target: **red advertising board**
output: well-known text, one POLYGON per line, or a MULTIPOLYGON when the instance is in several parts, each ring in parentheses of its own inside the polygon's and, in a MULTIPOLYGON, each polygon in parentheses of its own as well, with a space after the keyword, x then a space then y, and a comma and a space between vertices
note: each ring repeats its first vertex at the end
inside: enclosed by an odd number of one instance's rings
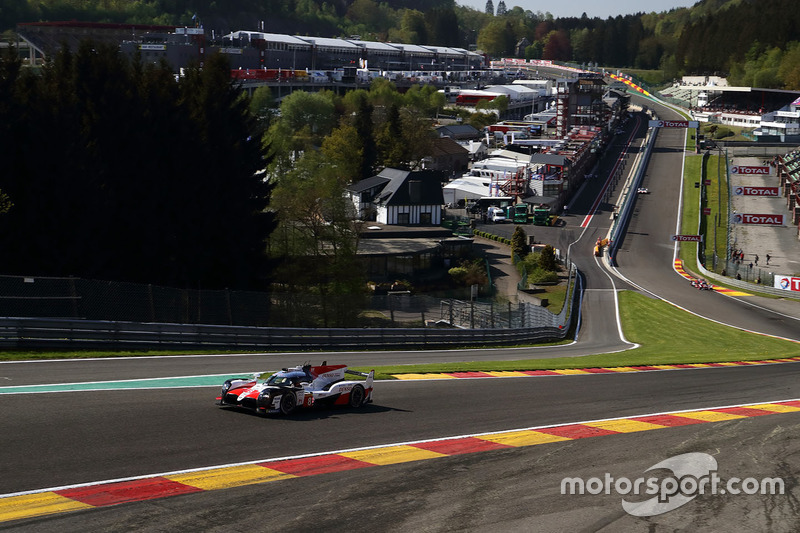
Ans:
POLYGON ((734 166, 730 168, 732 174, 750 175, 770 175, 770 166, 734 166))
POLYGON ((780 197, 780 187, 759 187, 737 186, 733 188, 734 195, 754 196, 775 197, 780 197))
POLYGON ((732 216, 732 222, 735 224, 758 225, 784 225, 784 214, 761 214, 737 213, 732 216))
POLYGON ((800 292, 800 277, 780 276, 776 275, 774 278, 774 287, 780 289, 793 291, 800 292))
POLYGON ((684 242, 702 242, 702 235, 673 235, 672 238, 673 241, 684 242))
POLYGON ((707 208, 703 208, 703 214, 706 215, 710 215, 711 213, 711 208, 705 207, 707 208))

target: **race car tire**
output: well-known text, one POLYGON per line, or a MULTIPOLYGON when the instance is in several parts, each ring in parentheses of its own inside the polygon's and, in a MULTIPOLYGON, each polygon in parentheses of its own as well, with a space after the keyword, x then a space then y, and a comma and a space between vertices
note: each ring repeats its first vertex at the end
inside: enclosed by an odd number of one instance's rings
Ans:
POLYGON ((289 392, 282 395, 280 403, 280 410, 282 414, 287 415, 293 412, 296 407, 297 403, 296 396, 294 392, 289 392))
POLYGON ((359 407, 364 404, 365 396, 365 392, 364 388, 360 385, 355 385, 350 393, 349 404, 352 407, 359 407))

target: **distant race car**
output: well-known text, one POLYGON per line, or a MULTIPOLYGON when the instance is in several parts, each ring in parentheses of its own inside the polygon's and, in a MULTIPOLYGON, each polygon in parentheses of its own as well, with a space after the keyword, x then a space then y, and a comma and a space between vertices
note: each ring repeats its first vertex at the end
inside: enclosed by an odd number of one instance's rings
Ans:
POLYGON ((645 188, 638 188, 637 191, 638 194, 649 194, 649 189, 645 188))
POLYGON ((277 413, 287 415, 293 412, 296 408, 326 405, 344 405, 352 407, 360 407, 372 401, 374 371, 365 373, 348 370, 346 365, 328 365, 325 361, 319 366, 307 365, 283 369, 267 377, 265 373, 256 373, 249 378, 245 377, 226 380, 217 401, 219 406, 233 406, 251 409, 260 414, 277 413), (345 381, 345 374, 357 375, 367 378, 363 381, 345 381))

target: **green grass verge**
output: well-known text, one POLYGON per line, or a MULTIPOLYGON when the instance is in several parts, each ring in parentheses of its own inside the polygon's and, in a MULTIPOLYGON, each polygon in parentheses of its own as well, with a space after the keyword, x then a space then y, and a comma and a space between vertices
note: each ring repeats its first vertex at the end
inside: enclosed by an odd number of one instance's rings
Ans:
POLYGON ((701 234, 706 235, 703 245, 706 258, 706 268, 720 274, 724 268, 727 251, 728 203, 728 193, 726 163, 725 156, 711 155, 707 160, 705 177, 712 183, 705 188, 706 194, 704 205, 710 209, 711 215, 701 215, 701 234), (718 258, 717 269, 713 268, 713 257, 715 250, 718 258))
MULTIPOLYGON (((638 348, 619 353, 548 359, 528 359, 513 361, 481 361, 441 364, 373 366, 379 379, 391 379, 393 374, 478 371, 533 370, 610 367, 637 365, 726 362, 793 357, 798 355, 798 343, 745 332, 695 316, 660 300, 655 300, 634 292, 625 291, 620 293, 621 316, 625 333, 629 341, 641 344, 638 348)), ((358 367, 362 371, 369 371, 368 367, 358 367)))
MULTIPOLYGON (((681 228, 680 233, 693 235, 697 233, 699 228, 700 212, 699 201, 702 188, 695 188, 695 183, 701 182, 702 155, 694 155, 685 157, 684 182, 681 228)), ((697 243, 682 243, 680 247, 679 256, 686 267, 693 268, 697 263, 697 243)))

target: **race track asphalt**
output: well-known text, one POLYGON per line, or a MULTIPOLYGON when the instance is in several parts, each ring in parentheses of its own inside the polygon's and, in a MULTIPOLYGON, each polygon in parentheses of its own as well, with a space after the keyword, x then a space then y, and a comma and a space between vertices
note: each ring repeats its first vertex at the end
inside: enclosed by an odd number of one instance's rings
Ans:
MULTIPOLYGON (((214 388, 21 395, 2 399, 8 416, 0 441, 4 454, 0 493, 20 491, 361 447, 573 422, 800 397, 800 363, 757 366, 600 375, 377 383, 375 403, 361 410, 341 409, 308 411, 286 418, 266 418, 213 406, 214 388)), ((643 471, 671 449, 713 450, 715 446, 746 455, 740 448, 760 439, 754 428, 763 428, 768 422, 740 421, 732 428, 669 428, 658 432, 660 438, 676 443, 669 449, 650 436, 618 435, 594 438, 591 443, 551 443, 529 450, 476 453, 469 457, 438 459, 414 465, 382 467, 366 472, 317 476, 314 483, 292 480, 215 492, 216 496, 184 496, 163 500, 125 504, 114 508, 19 521, 10 531, 54 531, 87 520, 104 530, 126 530, 126 517, 136 516, 142 529, 160 530, 161 524, 177 524, 175 514, 191 525, 203 515, 203 525, 222 529, 224 516, 245 523, 263 516, 265 505, 271 508, 293 493, 308 505, 331 508, 328 497, 350 511, 336 515, 346 517, 353 530, 400 530, 396 513, 375 513, 397 501, 407 510, 416 497, 425 512, 453 517, 471 506, 481 510, 483 527, 488 519, 485 498, 465 501, 439 493, 445 480, 492 489, 487 497, 501 509, 511 506, 519 484, 531 486, 528 498, 549 500, 549 507, 515 508, 516 526, 531 525, 543 514, 575 513, 593 518, 605 505, 591 498, 563 498, 551 487, 556 474, 592 476, 601 465, 619 474, 643 471), (359 508, 369 509, 369 527, 352 518, 359 508), (345 487, 341 496, 332 488, 339 482, 345 487), (212 516, 206 513, 206 505, 220 512, 212 516), (584 453, 596 458, 597 463, 587 462, 584 453), (235 511, 222 509, 235 501, 235 511), (487 480, 487 469, 498 471, 487 480), (551 473, 541 480, 539 470, 551 473), (420 487, 408 487, 412 478, 420 487)), ((797 414, 764 416, 772 422, 768 429, 787 447, 789 435, 796 435, 797 414)), ((311 511, 297 509, 276 530, 289 531, 289 524, 311 511)), ((451 528, 446 521, 431 524, 430 531, 460 530, 464 517, 451 528)), ((797 465, 789 462, 783 475, 796 476, 797 465)), ((765 450, 753 450, 762 469, 765 450)), ((406 526, 422 518, 408 515, 406 526)), ((750 462, 742 461, 738 466, 751 468, 750 462)), ((332 531, 340 529, 328 518, 332 531)))

